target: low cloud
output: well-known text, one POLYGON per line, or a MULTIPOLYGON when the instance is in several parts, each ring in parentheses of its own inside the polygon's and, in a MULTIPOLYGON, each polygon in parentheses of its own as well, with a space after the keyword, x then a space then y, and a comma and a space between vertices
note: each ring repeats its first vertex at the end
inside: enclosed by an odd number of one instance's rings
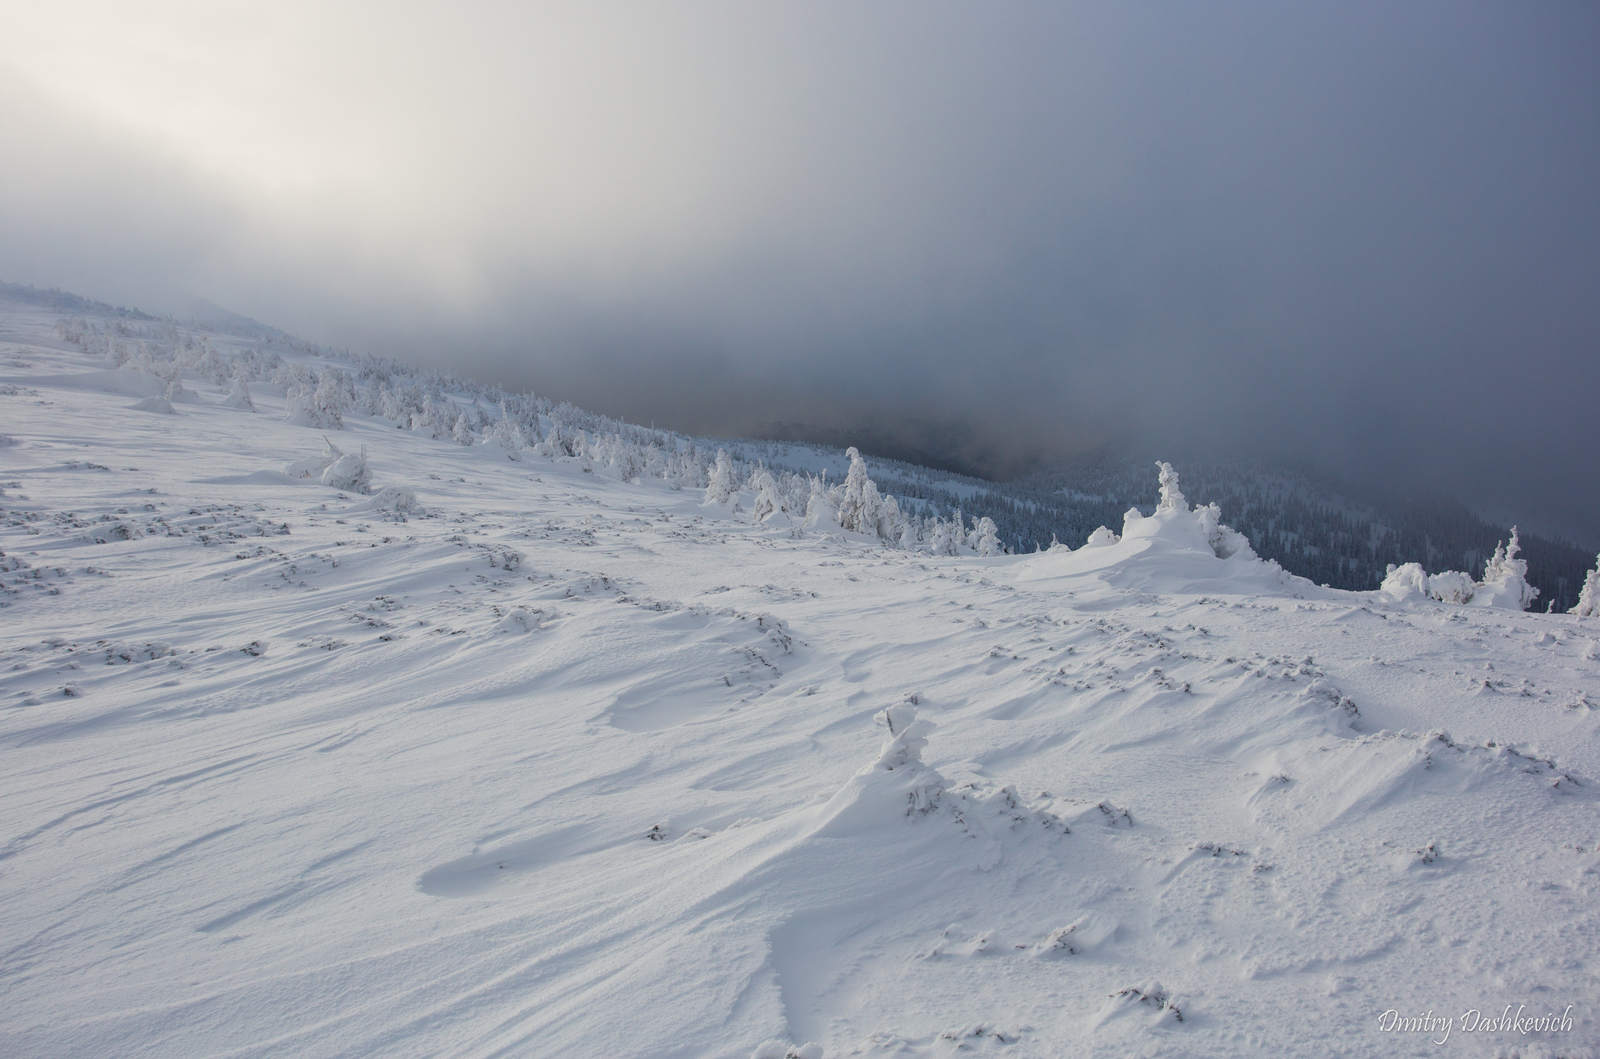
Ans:
POLYGON ((0 275, 160 309, 197 295, 320 340, 451 368, 640 420, 697 432, 874 436, 876 444, 998 474, 1123 433, 1155 432, 1310 458, 1374 484, 1439 486, 1576 533, 1600 524, 1600 500, 1583 487, 1600 433, 1591 409, 1600 385, 1600 215, 1599 80, 1590 56, 1600 20, 1591 10, 1445 5, 1140 10, 1054 5, 816 5, 784 10, 685 5, 566 10, 478 4, 449 20, 391 5, 207 13, 138 28, 113 4, 75 29, 47 11, 30 13, 0 59, 0 128, 11 160, 0 171, 0 275))

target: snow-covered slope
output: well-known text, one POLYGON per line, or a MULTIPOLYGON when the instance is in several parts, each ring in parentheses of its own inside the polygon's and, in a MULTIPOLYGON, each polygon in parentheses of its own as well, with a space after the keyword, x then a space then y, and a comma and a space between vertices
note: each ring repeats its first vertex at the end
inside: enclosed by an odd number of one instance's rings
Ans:
POLYGON ((366 447, 372 495, 342 492, 284 469, 323 451, 323 431, 287 424, 284 397, 256 391, 254 413, 227 405, 228 388, 187 375, 173 415, 138 409, 150 381, 51 339, 45 308, 8 306, 0 323, 0 652, 0 1054, 7 1056, 728 1056, 1597 1054, 1600 860, 1600 623, 1326 590, 1154 517, 1129 526, 1119 542, 1021 557, 939 557, 884 548, 865 536, 753 526, 750 515, 648 477, 628 484, 584 463, 439 441, 352 413, 332 440, 348 454, 366 447), (1566 1015, 1553 1030, 1487 1020, 1522 1016, 1566 1015))

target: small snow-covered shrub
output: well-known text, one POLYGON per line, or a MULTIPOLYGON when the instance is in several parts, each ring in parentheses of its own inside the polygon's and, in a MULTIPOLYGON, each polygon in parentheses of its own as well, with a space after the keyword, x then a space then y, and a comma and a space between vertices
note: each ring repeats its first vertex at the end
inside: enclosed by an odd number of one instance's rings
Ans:
POLYGON ((1089 534, 1085 543, 1085 547, 1099 547, 1117 544, 1121 539, 1115 532, 1105 526, 1101 526, 1089 534))
POLYGON ((398 516, 420 516, 426 514, 426 509, 418 502, 413 490, 398 486, 388 486, 380 490, 368 503, 368 509, 398 516))
POLYGON ((1218 557, 1226 559, 1243 552, 1253 552, 1248 539, 1245 535, 1221 523, 1221 510, 1215 502, 1207 504, 1204 508, 1195 507, 1195 514, 1211 548, 1218 557))
POLYGON ((320 478, 324 471, 345 454, 324 435, 324 450, 319 454, 291 462, 285 467, 285 474, 295 478, 320 478))
POLYGON ((1458 604, 1465 604, 1471 602, 1478 587, 1467 573, 1456 571, 1445 571, 1427 578, 1427 594, 1437 601, 1458 604))
POLYGON ((896 704, 886 708, 874 717, 885 724, 890 734, 890 739, 884 743, 874 767, 889 771, 909 765, 923 765, 921 753, 928 743, 926 736, 936 727, 932 722, 918 719, 915 707, 908 704, 896 704))
POLYGON ((1429 577, 1420 563, 1412 562, 1397 566, 1393 564, 1388 565, 1386 575, 1379 590, 1397 599, 1404 599, 1412 595, 1429 596, 1429 577))
POLYGON ((1467 574, 1457 571, 1447 571, 1430 576, 1419 563, 1412 562, 1398 566, 1390 565, 1379 590, 1399 600, 1415 597, 1457 604, 1465 604, 1473 599, 1477 586, 1467 574))
POLYGON ((338 490, 362 493, 370 493, 371 477, 367 462, 366 449, 364 445, 359 454, 342 454, 324 469, 320 477, 322 484, 338 490))

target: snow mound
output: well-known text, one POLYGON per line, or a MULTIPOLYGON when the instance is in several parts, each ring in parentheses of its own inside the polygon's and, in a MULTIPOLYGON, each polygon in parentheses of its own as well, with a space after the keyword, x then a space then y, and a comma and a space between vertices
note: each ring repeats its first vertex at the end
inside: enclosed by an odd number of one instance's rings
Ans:
POLYGON ((1117 544, 1121 538, 1112 530, 1104 526, 1100 526, 1089 534, 1085 543, 1085 547, 1102 547, 1117 544))
POLYGON ((130 407, 130 409, 171 415, 176 413, 172 404, 166 395, 162 394, 140 400, 130 407))
POLYGON ((418 502, 414 492, 408 488, 397 486, 386 486, 381 489, 368 500, 354 505, 345 510, 345 514, 374 513, 392 516, 401 521, 409 517, 424 517, 429 514, 428 510, 418 502))
POLYGON ((1066 834, 1071 830, 1058 816, 1026 807, 1014 786, 987 787, 971 781, 954 783, 922 761, 921 755, 935 726, 931 721, 920 720, 913 705, 899 703, 880 712, 876 719, 884 723, 890 734, 872 765, 859 771, 823 808, 823 821, 814 833, 822 837, 865 836, 893 824, 897 818, 935 816, 955 824, 961 837, 981 840, 967 851, 975 854, 971 865, 985 872, 1001 863, 1007 831, 1042 829, 1052 834, 1066 834))
POLYGON ((167 383, 150 372, 121 368, 113 370, 38 376, 0 378, 0 382, 20 383, 25 382, 30 386, 95 391, 142 398, 166 395, 167 383))
POLYGON ((1136 507, 1125 513, 1121 541, 1158 540, 1185 550, 1208 551, 1220 559, 1256 560, 1256 556, 1244 535, 1223 524, 1220 509, 1214 503, 1192 510, 1179 488, 1178 474, 1169 463, 1161 462, 1156 465, 1160 472, 1161 500, 1152 516, 1143 516, 1136 507))

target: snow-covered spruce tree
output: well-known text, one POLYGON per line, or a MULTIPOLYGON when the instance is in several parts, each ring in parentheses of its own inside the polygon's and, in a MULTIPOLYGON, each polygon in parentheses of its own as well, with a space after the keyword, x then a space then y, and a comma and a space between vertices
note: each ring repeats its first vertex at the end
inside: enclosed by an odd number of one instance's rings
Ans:
POLYGON ((219 386, 229 381, 229 367, 219 353, 210 345, 209 341, 204 341, 204 347, 196 359, 195 368, 196 372, 219 386))
POLYGON ((935 515, 928 526, 928 543, 931 554, 938 556, 955 556, 960 554, 960 545, 963 528, 958 520, 945 520, 935 515))
POLYGON ((315 388, 315 381, 311 372, 303 363, 281 363, 276 369, 271 377, 272 381, 284 387, 286 391, 309 391, 315 388))
POLYGON ((237 370, 233 377, 232 387, 226 399, 226 404, 236 409, 251 412, 256 412, 250 393, 246 378, 247 372, 242 368, 237 370))
POLYGON ((474 445, 476 439, 469 423, 469 418, 467 412, 463 411, 458 414, 451 432, 451 437, 456 443, 466 446, 474 445))
POLYGON ((1540 593, 1526 581, 1527 561, 1517 558, 1520 548, 1518 528, 1513 525, 1508 545, 1497 542, 1496 552, 1486 563, 1483 582, 1477 586, 1477 595, 1485 597, 1489 606, 1497 605, 1524 611, 1540 593))
POLYGON ((337 371, 325 368, 319 374, 318 385, 312 396, 316 413, 323 425, 336 429, 343 429, 342 415, 348 396, 337 371))
POLYGON ((897 501, 893 495, 886 495, 879 501, 876 531, 879 538, 894 547, 904 547, 903 543, 906 527, 906 521, 897 501))
POLYGON ((737 485, 734 476, 732 461, 725 449, 718 448, 715 464, 709 474, 709 480, 704 496, 704 503, 727 503, 733 498, 737 485))
POLYGON ((979 555, 986 557, 1004 554, 1004 549, 998 538, 998 528, 991 518, 986 516, 975 520, 973 533, 974 545, 979 555))
POLYGON ((643 476, 653 479, 664 479, 668 477, 668 464, 667 459, 660 446, 653 441, 646 447, 642 457, 644 466, 643 476))
MULTIPOLYGON (((855 447, 849 447, 846 452, 850 465, 840 494, 836 501, 838 523, 842 529, 863 533, 863 523, 868 515, 866 511, 865 488, 869 481, 864 461, 855 447)), ((874 524, 877 511, 872 511, 871 517, 874 524)))
POLYGON ((764 523, 778 515, 780 511, 780 504, 776 482, 771 473, 763 467, 758 467, 752 476, 749 485, 755 495, 752 511, 755 522, 764 523))
MULTIPOLYGON (((432 394, 424 395, 421 412, 413 413, 411 421, 411 431, 436 440, 446 436, 448 426, 445 421, 445 416, 449 414, 435 403, 432 394)), ((444 404, 447 410, 452 405, 446 400, 444 404)))
POLYGON ((882 500, 876 485, 869 477, 862 483, 860 508, 858 512, 859 525, 858 532, 880 536, 880 521, 882 514, 882 500))
POLYGON ((610 434, 604 440, 605 460, 607 465, 620 481, 633 482, 640 478, 645 469, 645 462, 641 454, 635 446, 619 434, 610 434))
POLYGON ((402 396, 398 389, 389 387, 387 384, 383 384, 381 396, 381 416, 396 425, 409 422, 409 413, 405 407, 402 396))
POLYGON ((920 551, 921 535, 918 524, 919 520, 914 515, 902 520, 898 542, 898 547, 902 550, 910 552, 920 551))
POLYGON ((824 472, 824 476, 812 477, 809 482, 809 493, 806 504, 804 523, 805 528, 827 531, 838 526, 838 513, 836 503, 827 487, 824 472))
POLYGON ((1166 462, 1157 462, 1159 474, 1160 498, 1156 512, 1181 511, 1189 511, 1188 503, 1179 486, 1179 476, 1171 464, 1166 462))
POLYGON ((484 439, 485 444, 497 445, 510 460, 522 460, 523 438, 520 428, 512 421, 503 403, 500 419, 484 439))
POLYGON ((1600 556, 1597 556, 1597 565, 1595 570, 1588 572, 1580 592, 1577 604, 1572 613, 1581 618, 1593 616, 1600 612, 1600 556))
POLYGON ((309 374, 302 365, 294 365, 289 376, 286 422, 318 429, 333 430, 343 429, 342 414, 345 398, 345 394, 334 371, 326 368, 319 375, 316 385, 312 387, 309 374))

